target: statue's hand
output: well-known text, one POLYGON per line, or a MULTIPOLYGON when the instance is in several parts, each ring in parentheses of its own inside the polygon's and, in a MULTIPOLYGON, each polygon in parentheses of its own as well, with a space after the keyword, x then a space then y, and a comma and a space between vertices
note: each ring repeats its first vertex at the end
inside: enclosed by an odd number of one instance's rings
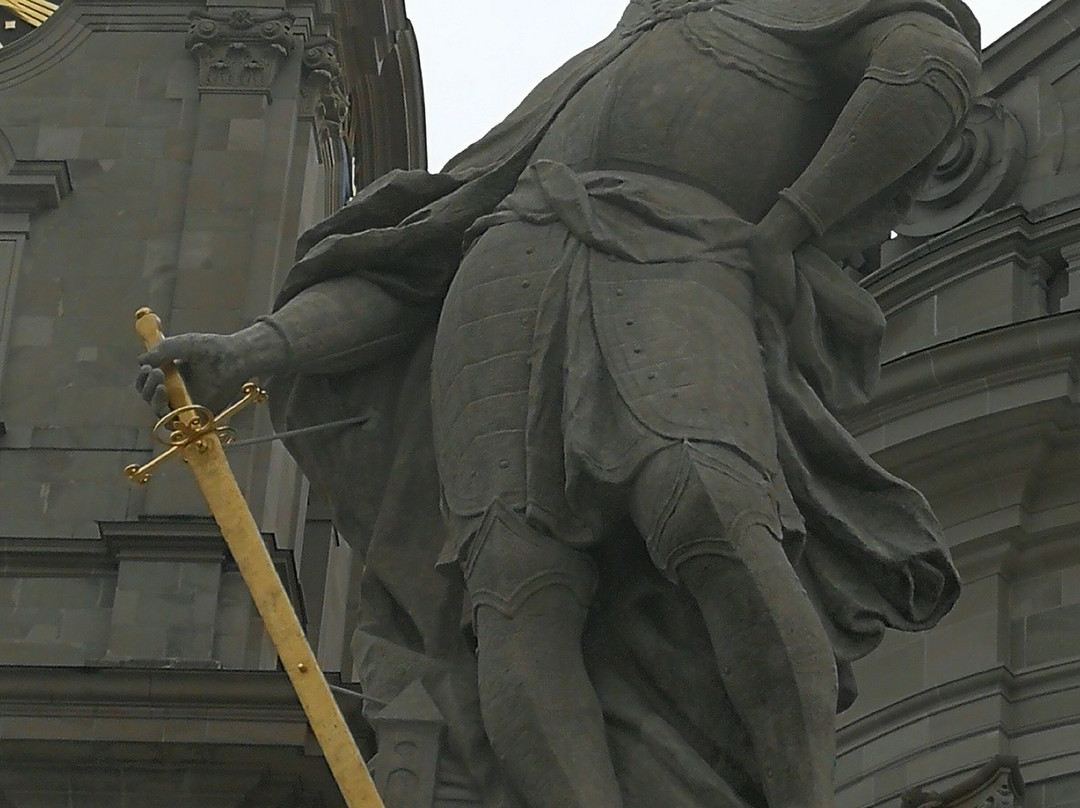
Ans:
POLYGON ((788 321, 793 313, 796 297, 796 273, 792 249, 762 225, 751 225, 747 237, 746 248, 756 292, 764 300, 775 308, 783 320, 788 321))
POLYGON ((240 395, 240 387, 256 374, 240 332, 229 335, 198 333, 189 333, 166 338, 152 349, 138 358, 140 366, 135 385, 137 391, 159 416, 166 414, 170 409, 161 366, 169 361, 175 361, 184 378, 193 402, 218 411, 240 395))
POLYGON ((764 222, 760 224, 737 223, 727 242, 733 264, 744 270, 751 276, 757 296, 775 308, 784 320, 789 319, 794 307, 796 284, 796 273, 792 249, 785 240, 778 238, 764 222))
POLYGON ((758 224, 748 225, 744 237, 744 242, 756 289, 759 296, 774 307, 785 321, 790 320, 794 310, 796 300, 797 278, 794 260, 794 251, 814 234, 806 218, 788 199, 781 197, 758 224))

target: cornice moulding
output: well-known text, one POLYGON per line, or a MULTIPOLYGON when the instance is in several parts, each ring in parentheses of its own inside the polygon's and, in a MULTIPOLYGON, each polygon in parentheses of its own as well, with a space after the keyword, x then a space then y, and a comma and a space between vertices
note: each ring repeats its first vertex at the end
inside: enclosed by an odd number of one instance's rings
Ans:
MULTIPOLYGON (((82 667, 26 666, 0 665, 0 729, 5 743, 47 737, 57 741, 125 743, 145 744, 148 733, 154 733, 165 746, 215 745, 228 747, 236 744, 301 748, 310 753, 310 732, 305 714, 284 671, 245 671, 145 668, 96 664, 82 667), (252 725, 266 725, 252 737, 252 725), (195 726, 205 727, 205 735, 195 733, 195 726)), ((358 710, 360 695, 342 686, 339 673, 327 672, 326 677, 350 717, 358 710)))
POLYGON ((1045 59, 1075 37, 1080 27, 1080 4, 1075 0, 1052 0, 984 50, 982 75, 980 86, 981 92, 1000 95, 1015 83, 1025 77, 1035 55, 1035 59, 1045 59))
MULTIPOLYGON (((1016 673, 1005 666, 996 667, 925 689, 840 726, 837 737, 842 750, 864 745, 914 721, 984 698, 1000 695, 1011 703, 1038 696, 1080 689, 1080 658, 1033 667, 1016 673)), ((1062 716, 1056 721, 1045 722, 1039 726, 1052 726, 1072 720, 1062 716)), ((1019 727, 1026 733, 1036 726, 1030 723, 1019 727)))
MULTIPOLYGON (((98 521, 101 552, 109 562, 118 563, 123 560, 145 560, 163 562, 221 562, 226 571, 237 571, 237 565, 215 522, 208 518, 161 519, 125 521, 98 521)), ((294 555, 291 550, 278 548, 273 533, 261 533, 263 540, 301 623, 306 626, 307 618, 294 555)), ((15 548, 20 540, 11 540, 15 548)))
MULTIPOLYGON (((237 566, 216 525, 209 519, 152 519, 127 522, 98 522, 100 538, 57 537, 53 538, 0 537, 0 574, 10 576, 47 574, 75 577, 115 575, 121 562, 127 560, 157 561, 163 563, 223 563, 225 572, 236 572, 237 566)), ((302 623, 307 621, 292 550, 278 548, 272 534, 263 533, 263 539, 302 623)))
POLYGON ((887 314, 901 306, 930 295, 941 287, 994 261, 1013 253, 1035 254, 1039 251, 1032 245, 1037 237, 1045 237, 1063 228, 1080 228, 1080 210, 1071 211, 1066 222, 1057 222, 1054 227, 1033 223, 1029 213, 1019 206, 1011 207, 980 216, 926 242, 894 259, 864 279, 863 284, 874 296, 887 314))
MULTIPOLYGON (((1076 716, 1046 717, 1020 724, 1017 717, 1025 715, 1023 709, 1013 709, 1026 700, 1080 690, 1080 659, 1034 667, 1014 672, 1004 665, 922 690, 908 697, 841 725, 837 731, 838 748, 841 755, 901 730, 905 727, 985 699, 1001 699, 1000 720, 992 725, 969 727, 932 747, 912 748, 886 765, 893 766, 927 754, 937 748, 944 748, 990 731, 996 731, 1008 738, 1016 738, 1042 732, 1052 732, 1075 724, 1076 716)), ((862 768, 857 775, 838 785, 847 788, 866 778, 872 778, 880 771, 879 767, 872 770, 862 768)), ((1033 770, 1046 762, 1040 757, 1025 759, 1025 768, 1033 770)), ((965 768, 960 767, 940 774, 942 778, 964 774, 965 768)))
MULTIPOLYGON (((1070 395, 1080 362, 1080 312, 1069 312, 1030 320, 977 333, 902 356, 885 364, 877 389, 869 404, 843 419, 851 432, 876 451, 898 442, 899 436, 886 440, 881 430, 905 417, 972 396, 980 399, 972 412, 981 412, 981 416, 1042 401, 1039 391, 1033 391, 1027 402, 1017 390, 1012 397, 996 396, 995 392, 1036 380, 1058 377, 1061 397, 1070 395)), ((957 406, 952 420, 935 423, 933 430, 923 430, 923 434, 951 426, 956 417, 965 418, 957 406)))
POLYGON ((13 87, 53 67, 76 50, 90 34, 90 30, 79 21, 80 14, 69 1, 62 4, 45 24, 0 51, 0 91, 13 87))
MULTIPOLYGON (((93 33, 167 33, 186 34, 190 27, 189 15, 193 8, 206 8, 189 0, 156 0, 152 3, 129 0, 82 2, 78 0, 65 0, 48 21, 33 32, 0 50, 0 91, 16 86, 52 68, 69 56, 93 33)), ((290 34, 304 39, 316 28, 315 17, 320 15, 313 2, 289 8, 295 19, 290 34)))
POLYGON ((144 707, 189 706, 195 708, 231 704, 238 708, 256 707, 302 715, 302 710, 285 673, 280 671, 217 671, 170 669, 136 669, 102 665, 79 667, 32 667, 0 665, 0 714, 25 713, 25 706, 52 703, 59 707, 80 704, 87 708, 124 705, 144 707))
POLYGON ((0 213, 22 214, 33 215, 40 212, 57 208, 62 200, 73 191, 70 172, 66 161, 48 161, 38 160, 26 161, 16 160, 6 175, 0 175, 0 213))

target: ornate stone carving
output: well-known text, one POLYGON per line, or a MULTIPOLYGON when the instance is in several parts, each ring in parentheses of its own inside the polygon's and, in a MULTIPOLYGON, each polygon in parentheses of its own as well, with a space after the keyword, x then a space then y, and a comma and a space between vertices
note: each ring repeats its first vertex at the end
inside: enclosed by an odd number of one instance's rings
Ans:
POLYGON ((327 190, 327 211, 336 210, 351 193, 348 146, 351 139, 350 98, 344 82, 338 55, 339 44, 329 37, 317 37, 306 43, 303 53, 301 90, 299 117, 312 121, 320 164, 326 168, 329 180, 327 190))
POLYGON ((302 60, 303 70, 301 89, 301 117, 314 119, 318 125, 325 125, 333 130, 336 135, 342 135, 341 128, 346 126, 350 100, 342 82, 342 72, 338 57, 338 43, 329 37, 318 37, 307 42, 304 48, 302 60))
POLYGON ((997 756, 970 778, 943 793, 917 790, 905 793, 902 798, 902 808, 1022 808, 1025 788, 1016 757, 997 756))
POLYGON ((929 179, 916 195, 914 203, 905 218, 894 228, 899 235, 917 238, 925 238, 943 233, 981 212, 991 210, 1004 203, 1015 188, 1022 174, 1026 159, 1027 143, 1025 132, 1015 115, 996 99, 983 97, 976 100, 959 137, 948 149, 929 179))
POLYGON ((294 17, 289 13, 255 14, 246 9, 237 9, 227 12, 211 12, 193 11, 190 15, 191 23, 185 43, 198 62, 200 93, 261 93, 269 97, 271 85, 281 65, 294 47, 290 29, 294 17))

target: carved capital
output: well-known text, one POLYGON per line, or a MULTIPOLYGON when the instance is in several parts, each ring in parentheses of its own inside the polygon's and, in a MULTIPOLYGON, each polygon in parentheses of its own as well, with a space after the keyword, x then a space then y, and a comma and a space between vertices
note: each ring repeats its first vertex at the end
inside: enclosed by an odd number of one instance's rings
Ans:
POLYGON ((300 117, 314 121, 317 131, 327 130, 334 137, 344 137, 348 120, 349 98, 342 79, 342 71, 338 58, 338 42, 325 36, 310 40, 305 46, 302 59, 303 73, 301 87, 300 117))
POLYGON ((285 58, 291 53, 294 43, 290 28, 294 18, 290 13, 255 14, 246 9, 235 9, 229 12, 210 12, 194 11, 189 15, 191 21, 186 44, 198 63, 200 93, 254 93, 269 96, 272 83, 285 58))
POLYGON ((329 180, 327 187, 327 199, 328 211, 336 210, 351 193, 348 146, 351 139, 350 97, 345 84, 338 56, 338 42, 325 36, 309 40, 303 51, 299 118, 312 121, 320 165, 325 167, 329 180))

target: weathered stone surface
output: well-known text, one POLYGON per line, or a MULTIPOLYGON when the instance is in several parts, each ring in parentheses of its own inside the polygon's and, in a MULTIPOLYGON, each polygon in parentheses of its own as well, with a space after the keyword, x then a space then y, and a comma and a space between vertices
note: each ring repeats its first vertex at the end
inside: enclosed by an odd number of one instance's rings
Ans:
MULTIPOLYGON (((166 340, 147 360, 181 359, 208 396, 245 374, 286 376, 289 425, 332 421, 359 406, 353 387, 386 386, 367 380, 380 343, 413 344, 405 360, 392 356, 404 392, 389 415, 403 433, 326 442, 324 437, 292 446, 314 483, 332 497, 338 529, 365 554, 364 608, 353 648, 364 692, 389 703, 423 685, 449 726, 448 739, 491 804, 544 807, 676 804, 693 789, 715 803, 826 804, 830 799, 834 710, 854 698, 848 662, 877 645, 885 623, 913 630, 935 624, 957 599, 957 580, 924 500, 861 454, 827 412, 860 395, 875 372, 881 312, 842 271, 843 260, 873 246, 872 211, 886 216, 923 175, 913 172, 963 119, 978 68, 970 19, 958 21, 929 0, 909 28, 852 3, 844 24, 854 50, 800 51, 791 40, 838 23, 825 8, 807 6, 798 25, 770 6, 751 3, 634 3, 613 37, 569 64, 493 137, 483 140, 444 176, 403 175, 372 191, 301 239, 302 255, 271 319, 225 337, 204 334, 166 340), (442 309, 438 332, 419 341, 408 302, 442 309), (817 85, 816 71, 830 67, 851 78, 843 87, 817 85), (906 65, 898 84, 859 80, 898 65, 906 65), (478 650, 462 643, 457 617, 469 614, 478 650), (795 565, 775 539, 799 545, 805 535, 806 555, 795 565), (372 454, 400 453, 387 473, 377 472, 372 454), (386 497, 369 503, 354 488, 373 483, 386 497), (380 510, 372 535, 364 531, 365 507, 380 510), (802 710, 780 710, 762 702, 761 692, 802 710), (916 78, 944 63, 940 85, 916 78), (436 560, 452 571, 451 579, 431 579, 436 560), (754 70, 726 70, 729 59, 744 59, 754 70), (839 116, 827 93, 848 98, 839 116), (436 491, 450 520, 440 527, 436 491), (842 540, 849 560, 831 557, 842 540), (356 381, 323 376, 351 370, 356 381), (829 314, 843 297, 846 316, 829 314)), ((979 611, 956 623, 957 642, 939 641, 977 671, 997 616, 979 611)), ((875 767, 926 740, 926 721, 863 755, 875 767)), ((409 787, 384 784, 403 804, 430 790, 414 765, 409 787)), ((208 159, 214 178, 195 168, 195 200, 211 193, 224 164, 208 159)), ((929 652, 923 673, 930 684, 948 680, 929 652)), ((161 372, 143 369, 143 397, 153 399, 161 372)), ((207 131, 219 149, 226 135, 207 131)))
MULTIPOLYGON (((1074 808, 1080 757, 1080 692, 1071 639, 1062 634, 1080 594, 1080 559, 1070 553, 1080 520, 1073 397, 1075 353, 1076 322, 1056 313, 1076 310, 1074 195, 1079 151, 1072 2, 1058 2, 990 54, 976 138, 989 132, 989 160, 956 163, 963 169, 986 168, 994 181, 941 214, 971 216, 957 228, 891 264, 868 282, 889 316, 883 396, 849 422, 881 459, 926 491, 946 527, 968 590, 938 635, 893 635, 859 667, 862 697, 841 720, 837 808, 893 807, 900 793, 921 782, 943 792, 998 750, 1021 754, 1030 780, 1026 808, 1074 808), (1026 146, 1022 161, 1007 130, 1018 123, 1026 146)), ((333 192, 318 171, 309 129, 299 66, 304 40, 286 60, 269 107, 264 94, 199 97, 198 70, 183 44, 189 8, 105 3, 64 9, 37 57, 9 48, 0 61, 0 124, 18 160, 65 160, 76 190, 54 210, 15 220, 0 213, 0 301, 5 268, 13 267, 19 282, 5 328, 20 320, 20 344, 0 347, 0 534, 22 538, 97 535, 96 519, 130 520, 141 513, 204 513, 195 490, 130 492, 113 472, 150 447, 131 430, 147 418, 126 393, 132 344, 127 311, 148 302, 172 318, 172 330, 231 331, 265 310, 289 263, 294 234, 326 213, 333 192), (215 183, 219 174, 236 180, 235 195, 215 183), (99 317, 104 299, 120 314, 99 317)), ((117 805, 127 777, 137 804, 164 793, 179 806, 275 802, 292 786, 238 784, 253 768, 280 771, 296 751, 211 779, 170 780, 170 767, 202 772, 209 757, 182 756, 149 773, 148 763, 28 762, 12 754, 35 738, 85 744, 148 741, 175 749, 238 749, 231 744, 302 736, 270 722, 228 732, 210 711, 154 721, 35 715, 36 704, 22 716, 0 716, 2 747, 0 773, 25 774, 13 805, 117 805)), ((33 575, 5 566, 0 574, 0 622, 24 638, 0 641, 0 661, 79 666, 105 654, 117 568, 33 575), (101 584, 98 602, 90 603, 93 580, 101 584), (28 580, 33 598, 20 604, 28 580)), ((353 130, 353 156, 367 180, 391 166, 417 166, 422 147, 403 121, 420 119, 419 101, 395 98, 403 82, 381 82, 380 69, 409 82, 410 35, 400 7, 371 14, 350 6, 339 39, 345 78, 365 75, 367 96, 346 87, 359 123, 353 130), (372 47, 367 33, 374 24, 394 31, 372 47), (378 120, 362 106, 374 97, 378 120)), ((325 632, 319 657, 333 667, 353 664, 342 638, 351 631, 360 552, 296 543, 307 596, 333 596, 317 617, 325 632), (326 556, 336 565, 327 586, 326 556)), ((227 668, 273 668, 275 662, 234 571, 223 570, 210 655, 227 668)), ((270 520, 268 472, 252 470, 266 457, 249 454, 240 467, 260 514, 270 520)), ((472 776, 453 770, 436 788, 464 800, 472 794, 472 776)), ((919 240, 907 235, 893 249, 907 249, 919 240)), ((278 518, 286 545, 294 528, 278 518)), ((209 679, 188 689, 208 695, 209 679)), ((310 15, 290 4, 306 27, 310 15)))
MULTIPOLYGON (((182 466, 161 474, 153 491, 132 489, 120 474, 124 464, 150 458, 152 418, 131 391, 130 367, 140 348, 131 326, 135 307, 150 304, 178 326, 223 330, 242 325, 266 309, 291 258, 298 229, 328 213, 310 120, 298 118, 301 50, 309 38, 340 35, 326 5, 288 3, 301 24, 286 41, 251 44, 249 56, 266 43, 279 63, 269 106, 266 88, 225 96, 200 91, 199 65, 185 46, 193 4, 107 1, 90 5, 69 1, 42 30, 0 52, 0 663, 6 682, 0 685, 0 804, 17 806, 196 806, 277 805, 310 808, 342 804, 324 763, 313 750, 304 721, 237 572, 227 559, 208 562, 188 518, 206 513, 182 466), (207 668, 176 684, 138 669, 217 664, 242 671, 259 671, 277 681, 276 695, 247 680, 235 699, 218 688, 233 673, 207 668), (136 526, 130 544, 171 544, 173 555, 118 559, 99 535, 99 522, 136 526), (27 701, 25 683, 7 687, 19 671, 41 689, 27 701), (141 516, 167 514, 152 530, 141 516), (83 679, 69 688, 60 680, 83 672, 83 679), (105 698, 90 695, 106 679, 105 698), (192 284, 177 283, 190 270, 192 284)), ((235 453, 239 478, 281 547, 291 547, 303 525, 305 492, 282 461, 266 471, 263 452, 249 449, 235 453)), ((302 565, 308 580, 326 579, 327 547, 313 542, 302 565)), ((318 606, 330 630, 346 631, 345 601, 318 606)), ((289 550, 271 551, 303 615, 289 550)), ((241 3, 212 3, 211 15, 248 8, 257 18, 271 9, 241 3)), ((363 1, 350 12, 384 20, 383 3, 363 1)), ((353 35, 358 49, 375 51, 368 23, 353 35)), ((366 88, 388 94, 378 65, 372 66, 366 88)), ((403 120, 385 128, 379 137, 403 138, 403 120)), ((343 636, 329 638, 341 666, 343 636)), ((267 433, 266 420, 241 427, 267 433)), ((403 93, 399 74, 389 93, 403 93)))

